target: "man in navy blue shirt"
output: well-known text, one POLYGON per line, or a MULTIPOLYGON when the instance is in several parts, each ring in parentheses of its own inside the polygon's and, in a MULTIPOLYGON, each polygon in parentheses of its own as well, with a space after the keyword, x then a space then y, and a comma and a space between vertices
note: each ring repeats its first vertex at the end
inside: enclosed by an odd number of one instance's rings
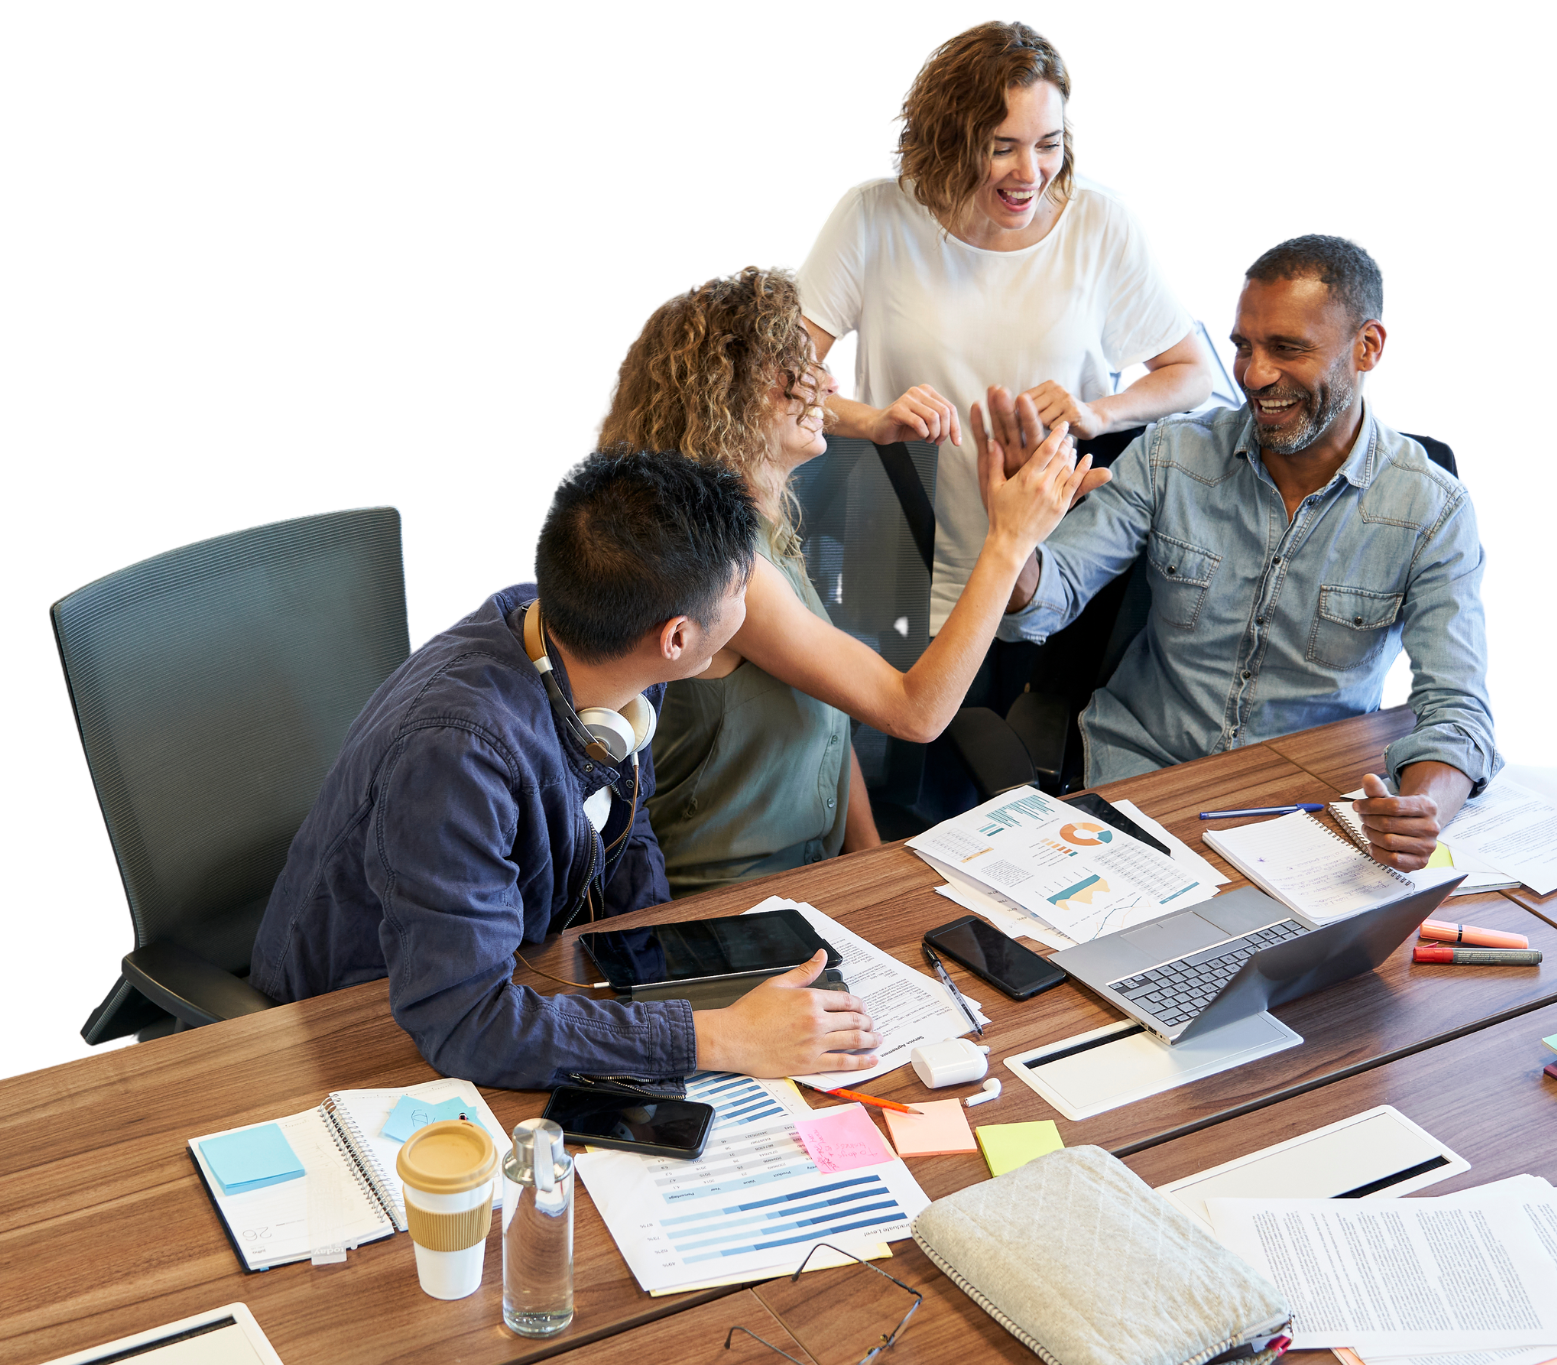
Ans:
POLYGON ((535 584, 507 588, 418 650, 379 688, 352 726, 275 886, 256 941, 250 982, 279 1001, 295 1000, 388 975, 392 1013, 434 1068, 488 1085, 545 1089, 579 1075, 656 1080, 704 1068, 767 1076, 866 1067, 879 1040, 857 997, 804 988, 825 966, 823 954, 721 1010, 693 1012, 688 1002, 626 1003, 572 994, 544 996, 512 982, 515 952, 566 926, 669 901, 663 860, 646 814, 654 776, 648 742, 666 681, 698 675, 741 625, 757 519, 740 477, 674 454, 590 456, 560 486, 537 544, 535 584))

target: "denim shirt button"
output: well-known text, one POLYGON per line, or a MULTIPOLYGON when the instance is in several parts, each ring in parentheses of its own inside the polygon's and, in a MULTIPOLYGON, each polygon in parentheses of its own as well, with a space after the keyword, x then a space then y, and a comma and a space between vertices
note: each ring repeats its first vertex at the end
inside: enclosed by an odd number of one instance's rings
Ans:
POLYGON ((1168 575, 1173 576, 1177 573, 1176 565, 1170 565, 1167 569, 1168 575))
POLYGON ((1253 676, 1250 670, 1243 670, 1241 674, 1242 680, 1247 681, 1253 676))
POLYGON ((1354 626, 1359 627, 1363 626, 1363 617, 1359 615, 1354 617, 1354 626))
POLYGON ((1281 557, 1278 555, 1273 558, 1272 562, 1273 566, 1279 565, 1281 561, 1281 557))

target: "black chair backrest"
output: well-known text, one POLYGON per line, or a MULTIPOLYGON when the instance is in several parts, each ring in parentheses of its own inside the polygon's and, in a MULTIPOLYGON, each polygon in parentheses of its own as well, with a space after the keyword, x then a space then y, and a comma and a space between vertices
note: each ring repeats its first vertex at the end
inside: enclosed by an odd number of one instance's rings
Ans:
POLYGON ((311 517, 251 529, 184 547, 110 574, 55 602, 50 612, 83 746, 129 901, 136 946, 171 940, 234 973, 246 973, 257 925, 290 846, 354 717, 385 677, 409 655, 399 517, 394 508, 373 508, 311 517))

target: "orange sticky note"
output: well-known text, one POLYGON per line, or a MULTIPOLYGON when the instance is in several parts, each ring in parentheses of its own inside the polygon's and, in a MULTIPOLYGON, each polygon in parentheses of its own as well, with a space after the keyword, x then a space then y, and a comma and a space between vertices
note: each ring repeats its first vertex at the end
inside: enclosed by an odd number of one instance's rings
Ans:
POLYGON ((798 1121, 795 1126, 800 1140, 820 1172, 833 1173, 891 1161, 893 1156, 879 1131, 858 1102, 822 1110, 816 1118, 798 1121))
POLYGON ((916 1101, 915 1105, 923 1114, 915 1115, 885 1111, 885 1117, 893 1143, 900 1156, 939 1155, 972 1152, 979 1150, 959 1100, 948 1099, 930 1102, 916 1101))

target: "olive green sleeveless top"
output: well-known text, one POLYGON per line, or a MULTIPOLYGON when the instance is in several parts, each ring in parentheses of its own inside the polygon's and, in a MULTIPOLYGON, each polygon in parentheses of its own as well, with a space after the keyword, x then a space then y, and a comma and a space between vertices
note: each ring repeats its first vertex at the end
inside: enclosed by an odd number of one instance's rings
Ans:
MULTIPOLYGON (((680 897, 836 856, 843 843, 849 784, 849 719, 844 713, 785 684, 746 660, 724 678, 679 680, 668 685, 652 747, 656 790, 647 807, 662 850, 672 895, 680 897)), ((808 608, 824 620, 830 620, 799 559, 769 549, 770 526, 765 521, 757 539, 757 551, 778 569, 808 608)))

